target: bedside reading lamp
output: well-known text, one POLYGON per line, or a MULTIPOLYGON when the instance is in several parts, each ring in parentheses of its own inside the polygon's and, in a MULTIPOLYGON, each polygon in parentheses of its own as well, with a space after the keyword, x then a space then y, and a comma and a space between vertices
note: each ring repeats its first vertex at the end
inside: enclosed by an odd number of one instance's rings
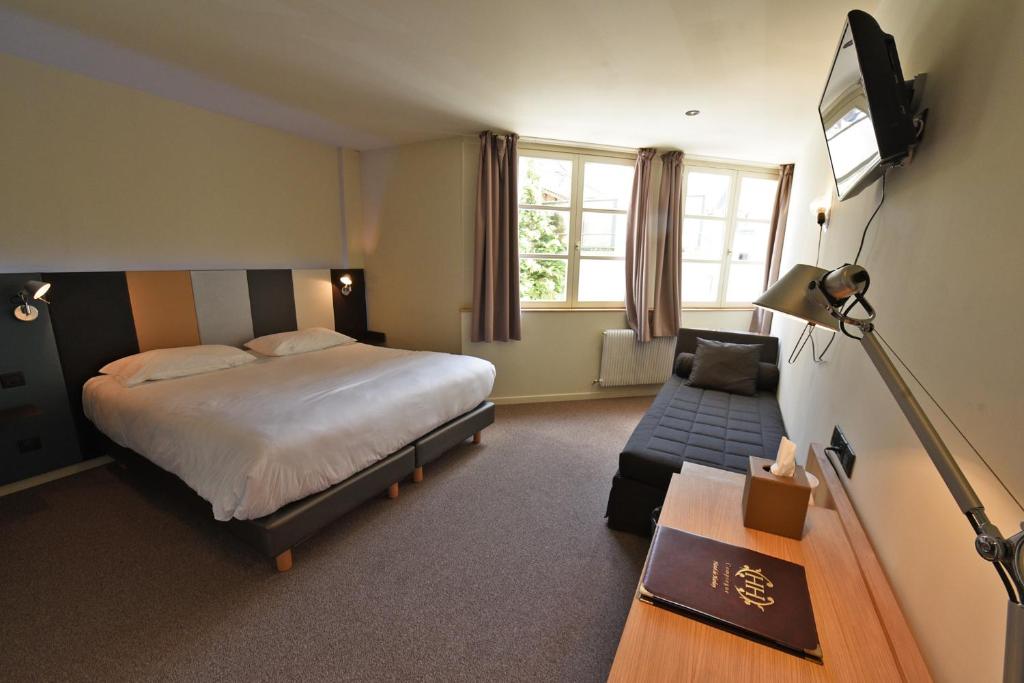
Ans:
POLYGON ((865 268, 855 265, 846 265, 830 271, 814 266, 800 264, 795 266, 753 303, 758 306, 795 317, 858 339, 908 420, 957 503, 977 534, 975 546, 980 556, 993 564, 1009 595, 1004 665, 1004 683, 1024 683, 1024 538, 1024 523, 1021 531, 1007 540, 989 519, 979 498, 880 342, 874 330, 875 311, 864 297, 871 281, 865 268), (858 304, 863 308, 865 317, 853 318, 849 313, 858 304), (860 330, 860 338, 850 333, 849 328, 860 330))
POLYGON ((348 296, 352 293, 353 280, 350 274, 344 274, 338 279, 341 285, 341 292, 344 296, 348 296))
POLYGON ((44 303, 48 303, 44 297, 51 287, 50 283, 32 280, 28 280, 16 296, 12 298, 12 302, 19 303, 14 310, 14 315, 18 320, 28 322, 35 320, 39 314, 39 310, 28 302, 38 300, 44 303))

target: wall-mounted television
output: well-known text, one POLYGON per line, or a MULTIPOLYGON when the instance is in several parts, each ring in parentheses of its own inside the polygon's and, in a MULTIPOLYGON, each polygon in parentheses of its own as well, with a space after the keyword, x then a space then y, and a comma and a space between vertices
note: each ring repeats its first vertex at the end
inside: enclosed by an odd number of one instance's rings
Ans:
POLYGON ((819 111, 840 201, 853 197, 880 177, 886 167, 900 164, 909 156, 918 139, 918 129, 912 109, 914 84, 904 79, 893 36, 883 32, 876 20, 864 11, 852 10, 848 15, 819 106, 819 111))

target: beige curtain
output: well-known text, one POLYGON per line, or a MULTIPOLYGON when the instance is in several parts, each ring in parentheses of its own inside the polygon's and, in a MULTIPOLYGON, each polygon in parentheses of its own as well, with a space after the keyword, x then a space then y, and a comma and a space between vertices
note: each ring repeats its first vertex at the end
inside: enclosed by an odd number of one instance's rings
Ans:
POLYGON ((636 161, 631 200, 627 216, 626 261, 626 287, 625 298, 627 322, 636 333, 637 340, 645 342, 652 340, 647 310, 647 221, 652 160, 655 154, 655 149, 640 149, 636 161))
MULTIPOLYGON (((785 234, 788 213, 794 166, 793 164, 787 164, 780 167, 780 177, 770 225, 768 249, 766 261, 767 265, 763 289, 764 291, 778 280, 785 234)), ((765 335, 770 333, 772 318, 772 313, 764 309, 755 308, 749 331, 765 335)))
POLYGON ((480 157, 475 224, 474 287, 471 338, 474 342, 521 340, 518 247, 518 176, 517 135, 502 136, 486 131, 480 134, 480 157))
POLYGON ((662 153, 662 171, 657 218, 656 273, 653 310, 652 333, 654 337, 675 337, 679 330, 681 301, 680 296, 681 240, 683 207, 682 188, 682 170, 683 154, 680 150, 662 153))

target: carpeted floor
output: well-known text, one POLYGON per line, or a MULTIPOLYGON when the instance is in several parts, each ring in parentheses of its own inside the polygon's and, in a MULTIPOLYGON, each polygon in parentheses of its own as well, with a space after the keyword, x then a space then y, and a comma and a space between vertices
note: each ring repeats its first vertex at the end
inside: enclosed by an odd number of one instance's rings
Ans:
POLYGON ((463 445, 427 469, 423 484, 403 483, 399 500, 373 499, 296 549, 294 570, 283 574, 204 516, 110 465, 0 499, 0 677, 9 680, 273 680, 599 681, 606 677, 646 552, 646 540, 608 530, 602 517, 618 452, 650 402, 648 398, 498 407, 497 423, 485 431, 483 446, 463 445))

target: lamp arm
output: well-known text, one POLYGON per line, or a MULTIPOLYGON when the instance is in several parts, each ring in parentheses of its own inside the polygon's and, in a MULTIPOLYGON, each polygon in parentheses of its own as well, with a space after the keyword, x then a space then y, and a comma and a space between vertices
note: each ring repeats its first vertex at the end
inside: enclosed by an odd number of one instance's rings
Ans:
POLYGON ((1024 683, 1024 585, 1024 528, 1010 539, 1006 539, 995 525, 990 521, 978 496, 892 361, 877 338, 872 323, 859 325, 863 333, 861 344, 923 445, 933 463, 961 510, 967 517, 977 535, 975 545, 977 552, 994 566, 1009 595, 1005 657, 1004 662, 1004 683, 1024 683))
POLYGON ((960 508, 969 517, 979 510, 983 511, 984 507, 976 493, 908 386, 893 363, 884 350, 871 326, 867 326, 860 341, 866 352, 902 410, 960 508))

